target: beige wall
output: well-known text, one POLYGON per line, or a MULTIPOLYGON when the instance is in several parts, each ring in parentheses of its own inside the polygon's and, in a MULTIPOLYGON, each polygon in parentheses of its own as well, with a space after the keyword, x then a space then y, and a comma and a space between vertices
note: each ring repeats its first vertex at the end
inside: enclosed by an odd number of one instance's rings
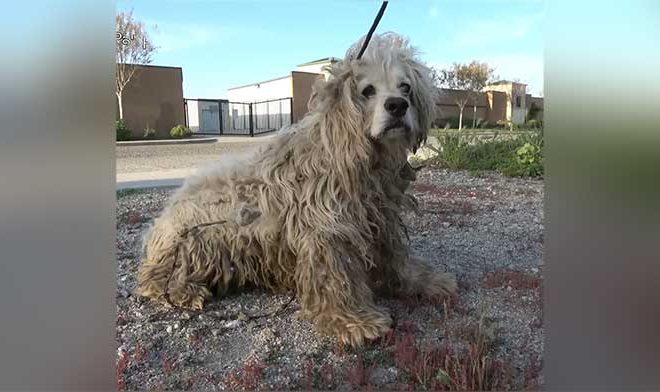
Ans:
MULTIPOLYGON (((445 125, 447 120, 453 117, 459 117, 460 113, 460 109, 456 103, 459 100, 465 99, 467 95, 466 91, 451 89, 440 89, 436 109, 436 124, 441 127, 445 125)), ((488 100, 485 93, 475 93, 475 100, 469 99, 464 109, 463 114, 463 126, 472 126, 472 119, 474 116, 474 107, 476 102, 476 118, 484 120, 488 117, 488 100)))
POLYGON ((167 137, 172 127, 185 123, 184 112, 182 82, 183 82, 182 69, 178 67, 150 66, 141 66, 126 87, 122 96, 124 120, 133 133, 133 137, 142 137, 147 124, 156 130, 158 136, 167 137))
POLYGON ((316 79, 324 76, 321 74, 315 73, 292 71, 293 109, 293 121, 296 122, 303 118, 308 111, 308 102, 311 95, 313 83, 317 80, 316 79))
POLYGON ((483 91, 496 91, 504 93, 506 96, 506 112, 505 121, 511 121, 516 124, 520 124, 524 123, 527 111, 526 96, 526 85, 521 83, 512 82, 493 84, 486 87, 483 91), (517 101, 518 97, 520 102, 520 106, 517 105, 517 101))
POLYGON ((488 113, 486 118, 489 124, 496 124, 501 121, 506 121, 507 115, 507 103, 508 99, 506 93, 498 91, 489 91, 486 93, 488 101, 488 113))

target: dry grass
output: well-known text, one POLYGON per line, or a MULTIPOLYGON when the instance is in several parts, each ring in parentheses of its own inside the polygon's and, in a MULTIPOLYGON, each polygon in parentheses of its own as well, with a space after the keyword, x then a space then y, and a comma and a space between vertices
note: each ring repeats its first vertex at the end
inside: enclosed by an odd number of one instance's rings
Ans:
POLYGON ((542 286, 542 278, 538 276, 515 270, 499 270, 487 274, 484 280, 484 287, 489 288, 495 288, 510 287, 515 290, 538 289, 542 286))
POLYGON ((398 368, 404 371, 413 389, 436 390, 507 390, 512 388, 513 370, 511 366, 503 362, 492 359, 493 343, 493 332, 482 317, 476 328, 469 332, 461 331, 452 333, 466 339, 464 346, 444 340, 439 346, 423 346, 408 332, 396 337, 394 345, 394 353, 395 363, 398 368))
POLYGON ((243 366, 243 368, 238 371, 232 372, 227 375, 223 381, 227 389, 234 391, 241 390, 256 390, 263 376, 263 372, 266 367, 262 362, 254 360, 246 362, 243 366))
POLYGON ((124 376, 127 369, 130 364, 130 355, 124 351, 117 362, 116 367, 116 383, 117 389, 121 391, 126 390, 126 384, 124 376))
POLYGON ((358 358, 352 366, 349 366, 346 372, 346 379, 350 384, 354 388, 358 390, 373 389, 373 386, 370 385, 370 376, 373 369, 372 367, 365 366, 363 356, 362 354, 358 354, 358 358))

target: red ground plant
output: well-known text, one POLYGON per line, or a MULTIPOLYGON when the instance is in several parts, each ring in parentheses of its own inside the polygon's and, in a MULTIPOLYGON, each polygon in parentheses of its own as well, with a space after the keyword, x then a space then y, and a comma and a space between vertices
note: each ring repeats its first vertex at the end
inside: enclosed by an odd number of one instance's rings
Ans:
POLYGON ((515 290, 538 289, 542 286, 542 278, 538 276, 521 271, 506 269, 492 272, 486 275, 483 283, 485 288, 493 288, 510 287, 515 290))
POLYGON ((246 362, 241 370, 229 373, 223 381, 226 387, 230 390, 254 390, 258 388, 259 383, 263 377, 263 373, 266 366, 260 361, 251 360, 251 361, 246 362))

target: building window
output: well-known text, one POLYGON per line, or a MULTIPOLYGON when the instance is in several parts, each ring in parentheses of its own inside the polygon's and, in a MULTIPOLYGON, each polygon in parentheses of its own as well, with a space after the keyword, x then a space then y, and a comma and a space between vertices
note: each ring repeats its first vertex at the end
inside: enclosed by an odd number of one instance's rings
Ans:
POLYGON ((516 107, 520 108, 521 106, 521 98, 520 96, 516 96, 516 107))

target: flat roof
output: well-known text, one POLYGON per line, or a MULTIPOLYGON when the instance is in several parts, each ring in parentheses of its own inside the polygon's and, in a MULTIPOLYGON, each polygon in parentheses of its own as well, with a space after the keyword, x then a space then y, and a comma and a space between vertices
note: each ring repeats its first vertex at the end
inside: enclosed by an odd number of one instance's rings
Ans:
POLYGON ((278 80, 285 79, 291 77, 291 74, 288 75, 271 79, 263 81, 252 83, 247 84, 229 88, 226 90, 231 90, 252 86, 254 86, 278 80))
POLYGON ((159 68, 178 69, 182 70, 182 67, 172 66, 157 65, 145 64, 130 64, 128 65, 133 65, 141 67, 159 68))
POLYGON ((526 83, 520 82, 516 82, 508 80, 499 80, 488 84, 490 85, 494 85, 511 84, 516 84, 527 85, 526 83))
POLYGON ((327 57, 321 59, 315 60, 301 64, 297 65, 298 67, 302 66, 313 65, 326 62, 336 62, 341 60, 335 57, 327 57))
MULTIPOLYGON (((291 73, 288 75, 279 77, 267 80, 251 83, 234 87, 229 88, 226 90, 231 90, 248 87, 283 79, 291 77, 291 73)), ((321 59, 315 60, 305 63, 297 65, 297 67, 318 64, 328 62, 332 62, 330 63, 336 62, 341 60, 335 57, 327 57, 321 59)), ((295 71, 295 70, 291 72, 311 73, 310 72, 300 71, 295 71)))

